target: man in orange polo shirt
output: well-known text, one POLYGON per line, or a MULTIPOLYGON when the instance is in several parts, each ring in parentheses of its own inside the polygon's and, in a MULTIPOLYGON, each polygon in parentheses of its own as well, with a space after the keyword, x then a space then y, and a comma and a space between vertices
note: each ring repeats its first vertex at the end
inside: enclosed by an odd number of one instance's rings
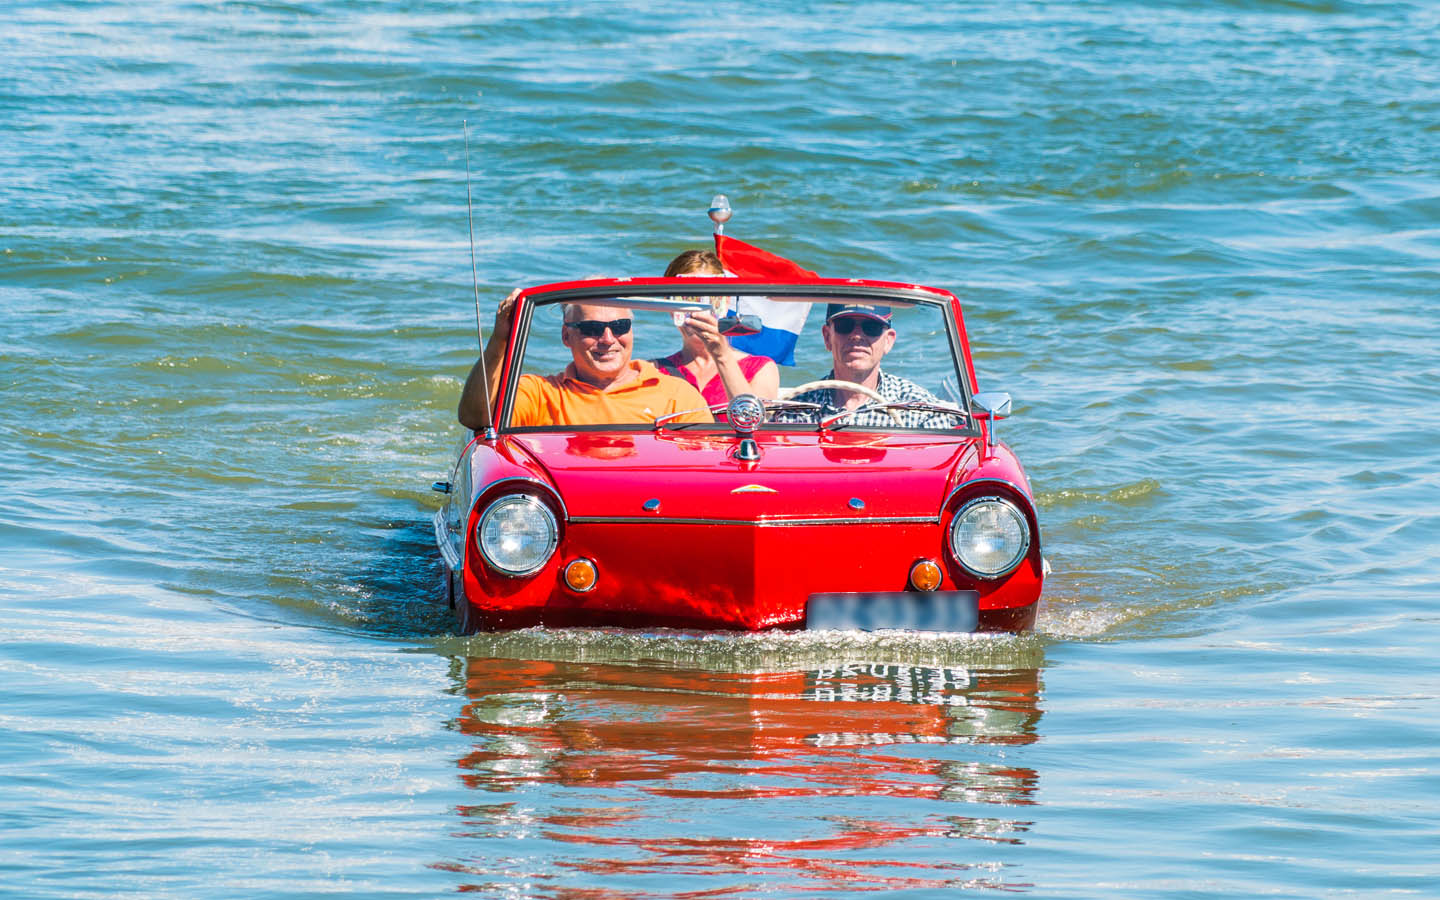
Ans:
MULTIPOLYGON (((701 394, 687 382, 660 372, 652 363, 632 359, 633 336, 631 311, 622 307, 578 303, 565 305, 561 341, 572 353, 572 363, 562 372, 551 376, 521 375, 509 424, 515 427, 531 426, 648 423, 665 414, 690 410, 697 411, 674 421, 714 421, 701 394)), ((460 423, 474 430, 483 430, 489 423, 481 375, 482 366, 488 369, 489 383, 493 391, 510 331, 510 321, 518 290, 507 297, 497 309, 495 325, 483 355, 472 368, 463 389, 458 411, 460 423)))

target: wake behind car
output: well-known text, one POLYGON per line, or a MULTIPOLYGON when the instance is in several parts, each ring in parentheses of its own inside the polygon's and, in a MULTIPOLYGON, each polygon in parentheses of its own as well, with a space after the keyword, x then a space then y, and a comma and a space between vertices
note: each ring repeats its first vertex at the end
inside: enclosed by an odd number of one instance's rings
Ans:
MULTIPOLYGON (((805 277, 786 279, 704 277, 585 280, 534 286, 515 296, 486 426, 465 441, 449 479, 434 486, 448 496, 433 525, 460 631, 579 626, 743 630, 825 628, 1014 631, 1033 627, 1045 570, 1033 495, 1021 464, 996 433, 996 422, 1010 413, 1009 395, 979 392, 959 302, 951 292, 913 284, 805 277), (780 362, 781 388, 774 399, 744 393, 712 405, 666 381, 655 383, 691 406, 625 412, 641 420, 537 421, 534 396, 574 372, 577 342, 627 341, 635 361, 659 359, 678 342, 676 326, 702 310, 716 314, 736 345, 764 346, 780 362), (840 342, 886 344, 878 390, 838 378, 847 351, 840 342), (606 321, 571 321, 565 310, 608 309, 606 321)), ((637 379, 656 370, 636 362, 637 379)))

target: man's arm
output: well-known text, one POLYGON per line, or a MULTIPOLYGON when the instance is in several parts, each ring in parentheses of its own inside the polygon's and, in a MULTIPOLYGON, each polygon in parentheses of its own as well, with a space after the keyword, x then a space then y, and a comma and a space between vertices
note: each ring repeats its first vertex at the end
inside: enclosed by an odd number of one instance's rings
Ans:
POLYGON ((461 424, 475 431, 482 431, 491 425, 491 414, 497 399, 500 371, 508 345, 512 317, 517 298, 521 291, 516 288, 498 306, 491 335, 481 356, 472 367, 465 381, 458 407, 458 418, 461 424))

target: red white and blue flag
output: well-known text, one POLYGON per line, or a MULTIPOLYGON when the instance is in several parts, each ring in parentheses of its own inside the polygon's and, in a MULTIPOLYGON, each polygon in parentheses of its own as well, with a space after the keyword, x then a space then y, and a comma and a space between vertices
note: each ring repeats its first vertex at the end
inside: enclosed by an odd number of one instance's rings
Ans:
MULTIPOLYGON (((754 355, 766 356, 783 365, 795 365, 794 350, 812 304, 808 303, 778 301, 760 297, 742 297, 740 313, 759 316, 762 329, 756 334, 732 337, 730 342, 735 348, 754 355)), ((724 234, 715 234, 716 251, 725 270, 740 278, 760 278, 780 282, 808 281, 818 277, 815 272, 805 269, 794 262, 724 234)))

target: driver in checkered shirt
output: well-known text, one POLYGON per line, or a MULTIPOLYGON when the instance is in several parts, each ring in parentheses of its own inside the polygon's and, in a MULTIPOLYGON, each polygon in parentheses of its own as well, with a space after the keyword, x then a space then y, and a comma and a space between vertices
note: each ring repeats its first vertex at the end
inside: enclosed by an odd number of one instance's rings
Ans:
MULTIPOLYGON (((847 381, 872 389, 885 401, 913 401, 951 407, 926 389, 904 378, 880 371, 880 362, 896 343, 897 333, 891 323, 891 309, 887 306, 854 303, 842 304, 829 304, 822 334, 825 346, 832 353, 833 367, 826 379, 847 381)), ((864 393, 837 388, 818 388, 793 396, 789 400, 819 404, 820 411, 801 409, 780 409, 775 412, 773 421, 808 423, 876 402, 864 393)), ((963 416, 927 410, 894 410, 899 422, 886 409, 869 409, 841 420, 843 424, 883 428, 953 428, 963 422, 963 416)))

